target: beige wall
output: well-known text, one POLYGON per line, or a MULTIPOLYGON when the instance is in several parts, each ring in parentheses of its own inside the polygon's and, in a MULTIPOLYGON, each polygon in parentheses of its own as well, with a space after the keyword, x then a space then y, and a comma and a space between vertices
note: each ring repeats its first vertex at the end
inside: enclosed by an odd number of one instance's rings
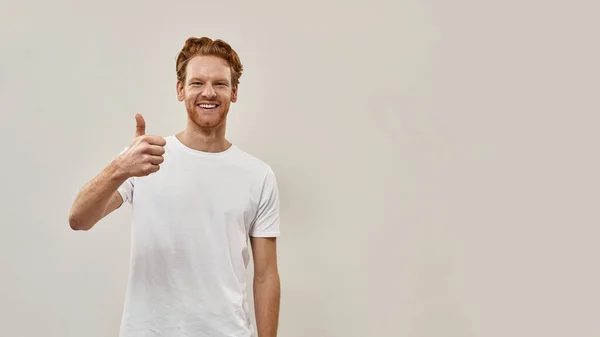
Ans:
POLYGON ((144 113, 148 133, 170 135, 185 126, 184 108, 175 98, 175 56, 187 37, 205 35, 229 41, 239 53, 246 70, 241 80, 240 99, 230 110, 229 139, 271 164, 278 176, 281 192, 283 232, 279 247, 283 292, 280 337, 361 337, 384 336, 431 337, 600 336, 597 319, 600 314, 599 230, 599 85, 598 8, 596 2, 506 1, 391 1, 213 2, 185 1, 156 4, 138 1, 52 2, 38 1, 3 3, 0 12, 0 124, 2 128, 0 260, 0 315, 2 336, 104 337, 117 335, 128 270, 129 207, 122 208, 89 232, 71 232, 66 219, 74 193, 127 145, 134 134, 134 113, 144 113))

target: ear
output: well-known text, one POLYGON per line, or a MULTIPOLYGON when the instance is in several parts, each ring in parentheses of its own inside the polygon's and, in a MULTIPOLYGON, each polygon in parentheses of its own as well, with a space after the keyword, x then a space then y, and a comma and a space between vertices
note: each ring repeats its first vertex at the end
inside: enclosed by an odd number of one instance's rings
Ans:
POLYGON ((185 97, 185 94, 183 84, 182 82, 178 80, 176 84, 177 99, 180 101, 184 101, 185 97))
POLYGON ((238 93, 238 89, 239 85, 234 85, 232 89, 231 100, 232 103, 235 103, 237 100, 238 93))

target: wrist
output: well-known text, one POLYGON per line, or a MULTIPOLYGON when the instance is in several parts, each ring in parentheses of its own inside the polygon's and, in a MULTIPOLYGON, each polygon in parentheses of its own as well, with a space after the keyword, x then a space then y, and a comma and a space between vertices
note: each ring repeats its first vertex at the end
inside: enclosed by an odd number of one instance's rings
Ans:
POLYGON ((115 158, 109 165, 107 168, 107 172, 109 180, 114 182, 118 184, 119 185, 126 181, 130 176, 120 163, 119 158, 115 158))

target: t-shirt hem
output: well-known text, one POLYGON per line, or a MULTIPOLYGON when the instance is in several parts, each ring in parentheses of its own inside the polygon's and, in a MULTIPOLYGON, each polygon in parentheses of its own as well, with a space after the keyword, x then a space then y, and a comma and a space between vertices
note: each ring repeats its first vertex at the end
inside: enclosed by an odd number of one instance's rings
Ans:
POLYGON ((117 189, 118 192, 121 196, 123 200, 123 203, 125 203, 129 202, 125 191, 124 191, 120 188, 117 189))
POLYGON ((280 237, 280 232, 254 232, 256 233, 251 233, 250 236, 255 237, 280 237))

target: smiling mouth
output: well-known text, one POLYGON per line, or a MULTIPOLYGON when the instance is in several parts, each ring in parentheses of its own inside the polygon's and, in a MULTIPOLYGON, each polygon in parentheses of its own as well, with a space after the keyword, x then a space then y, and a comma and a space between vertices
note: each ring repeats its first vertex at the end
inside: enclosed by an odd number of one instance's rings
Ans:
POLYGON ((197 104, 197 106, 203 109, 207 109, 208 110, 217 108, 220 105, 216 104, 197 104))

